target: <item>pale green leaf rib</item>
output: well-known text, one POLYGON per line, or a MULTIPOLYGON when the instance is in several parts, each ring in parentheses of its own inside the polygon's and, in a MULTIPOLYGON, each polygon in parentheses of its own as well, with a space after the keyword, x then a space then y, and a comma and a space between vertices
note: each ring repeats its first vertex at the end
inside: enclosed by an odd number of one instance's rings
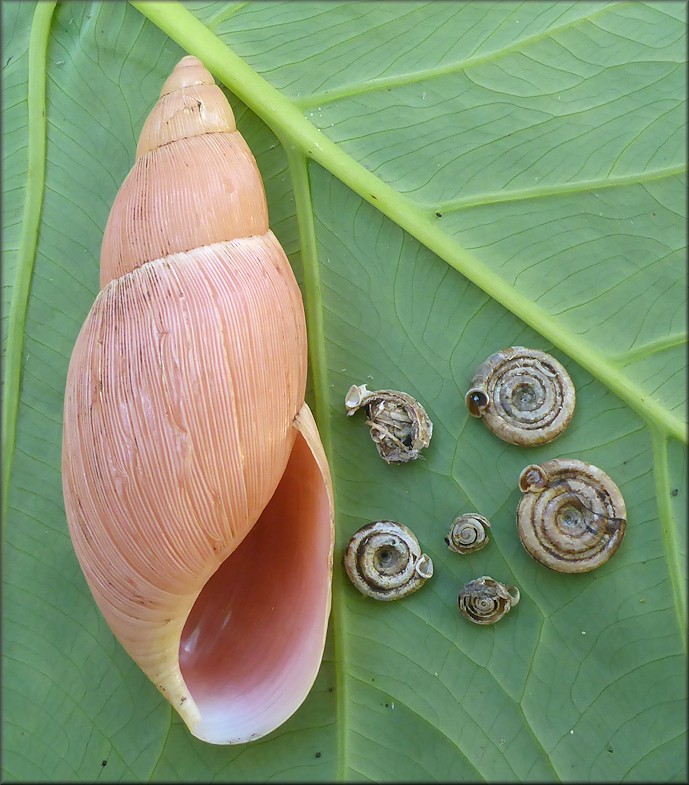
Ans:
MULTIPOLYGON (((315 398, 315 416, 319 424, 319 431, 329 464, 333 466, 332 435, 328 413, 329 393, 327 382, 327 365, 325 353, 325 338, 319 264, 307 164, 307 160, 301 151, 283 144, 287 154, 289 169, 294 188, 301 251, 304 268, 305 309, 309 335, 309 350, 315 398)), ((335 591, 332 598, 333 606, 333 623, 337 688, 337 719, 340 755, 339 761, 340 767, 338 779, 346 779, 346 761, 350 759, 347 752, 349 724, 345 716, 348 702, 346 674, 344 664, 347 660, 344 647, 347 638, 346 625, 346 615, 338 605, 344 602, 344 591, 335 591)), ((333 495, 337 496, 337 488, 333 487, 333 495)))
POLYGON ((220 9, 217 13, 208 18, 206 22, 207 26, 212 29, 229 20, 243 9, 248 4, 245 2, 243 3, 238 3, 228 8, 222 7, 220 9))
POLYGON ((319 430, 327 455, 332 453, 332 446, 329 422, 327 411, 329 396, 327 385, 325 349, 325 340, 319 266, 306 158, 299 150, 283 145, 287 153, 289 169, 294 189, 302 259, 305 271, 304 283, 305 295, 305 310, 308 324, 310 361, 313 374, 316 416, 319 421, 319 430))
MULTIPOLYGON (((508 46, 473 57, 469 57, 458 63, 453 63, 404 74, 368 80, 364 83, 348 85, 336 89, 314 94, 302 99, 297 99, 292 103, 300 109, 304 110, 352 97, 420 82, 430 79, 464 72, 470 68, 484 64, 494 62, 509 54, 519 51, 532 44, 554 36, 558 33, 566 30, 581 22, 582 18, 578 18, 533 35, 517 39, 508 46)), ((631 4, 631 2, 604 5, 598 12, 585 14, 584 19, 589 21, 608 12, 631 4)))
POLYGON ((681 553, 677 533, 677 526, 674 520, 670 503, 670 479, 668 457, 668 446, 666 436, 656 428, 652 428, 654 471, 658 504, 658 514, 661 526, 661 532, 671 586, 673 591, 673 600, 684 650, 687 651, 687 614, 686 583, 683 564, 684 558, 681 553))
POLYGON ((659 169, 619 176, 613 176, 598 180, 586 180, 557 184, 551 184, 524 189, 517 189, 510 191, 503 190, 493 193, 482 193, 478 196, 471 196, 425 206, 429 212, 439 211, 444 214, 474 207, 508 202, 519 201, 577 193, 593 192, 635 184, 651 182, 685 174, 687 170, 686 163, 659 169))
POLYGON ((4 362, 4 393, 2 419, 2 461, 3 523, 7 508, 19 407, 25 327, 31 283, 35 260, 44 193, 46 153, 46 109, 47 51, 51 24, 56 2, 45 2, 37 5, 34 15, 29 46, 28 101, 28 172, 21 234, 13 293, 10 309, 6 355, 4 362))
POLYGON ((440 230, 424 211, 355 161, 309 122, 295 105, 261 77, 184 7, 177 3, 160 3, 130 0, 136 8, 187 51, 198 56, 217 77, 268 124, 276 134, 301 150, 435 253, 498 302, 564 352, 622 399, 648 423, 656 425, 678 440, 687 443, 686 427, 680 418, 659 403, 609 361, 606 356, 563 326, 552 316, 497 275, 485 264, 440 230))
POLYGON ((687 335, 683 333, 677 333, 660 338, 646 343, 621 354, 617 355, 613 359, 621 366, 623 366, 641 359, 644 359, 652 355, 687 343, 687 335))

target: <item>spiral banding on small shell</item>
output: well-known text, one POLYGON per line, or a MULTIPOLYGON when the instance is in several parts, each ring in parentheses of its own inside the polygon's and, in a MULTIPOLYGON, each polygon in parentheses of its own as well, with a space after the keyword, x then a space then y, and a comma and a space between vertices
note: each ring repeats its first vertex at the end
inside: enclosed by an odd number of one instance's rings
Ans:
POLYGON ((453 522, 448 536, 445 541, 450 550, 462 554, 466 554, 480 550, 489 542, 488 531, 492 525, 485 517, 475 514, 465 514, 457 517, 453 522))
POLYGON ((608 561, 620 546, 626 530, 626 508, 619 489, 609 476, 599 468, 578 460, 563 460, 555 459, 540 465, 528 465, 520 475, 519 485, 524 494, 520 501, 517 512, 518 531, 523 546, 532 557, 552 570, 565 573, 579 573, 591 571, 608 561))
POLYGON ((403 598, 416 591, 433 575, 433 563, 429 556, 421 552, 419 542, 411 530, 402 524, 392 521, 378 521, 367 524, 354 534, 345 550, 344 564, 348 577, 356 588, 363 594, 378 600, 389 601, 403 598))
POLYGON ((428 446, 432 435, 433 425, 423 406, 411 396, 403 392, 388 390, 369 392, 366 385, 352 385, 345 398, 345 406, 348 417, 354 414, 361 408, 366 407, 368 417, 367 422, 371 430, 371 436, 381 457, 388 463, 406 463, 419 457, 420 451, 428 446))
POLYGON ((520 592, 516 587, 503 584, 487 576, 483 576, 466 584, 460 591, 458 597, 458 607, 462 614, 473 623, 484 625, 492 624, 503 618, 520 601, 520 592))
POLYGON ((563 432, 573 416, 575 405, 575 391, 574 386, 565 368, 554 358, 544 352, 517 346, 505 349, 493 354, 478 368, 472 380, 471 387, 464 399, 471 415, 483 419, 488 428, 496 435, 507 442, 523 446, 535 446, 549 442, 563 432))

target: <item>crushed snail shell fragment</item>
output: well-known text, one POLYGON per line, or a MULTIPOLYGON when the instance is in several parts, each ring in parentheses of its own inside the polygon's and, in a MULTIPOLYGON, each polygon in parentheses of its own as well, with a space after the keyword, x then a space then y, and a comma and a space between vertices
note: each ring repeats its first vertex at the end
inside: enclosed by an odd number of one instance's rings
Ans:
POLYGON ((366 385, 351 385, 345 397, 345 408, 348 416, 353 416, 360 408, 366 408, 367 416, 366 422, 370 429, 370 435, 380 455, 388 464, 409 462, 419 457, 420 451, 428 446, 432 437, 433 425, 425 409, 420 403, 407 393, 389 390, 368 391, 366 385))
POLYGON ((65 508, 74 549, 96 603, 120 643, 179 714, 195 737, 214 744, 238 744, 260 738, 286 721, 305 700, 321 663, 330 608, 333 541, 333 497, 328 465, 313 416, 304 401, 307 367, 306 327, 301 294, 284 251, 269 228, 266 199, 256 161, 238 130, 228 101, 198 58, 184 57, 169 76, 141 132, 134 165, 115 198, 101 246, 101 290, 79 334, 70 361, 65 393, 62 472, 65 508))
POLYGON ((606 563, 618 550, 626 532, 626 507, 620 490, 610 477, 600 468, 579 460, 571 459, 553 459, 540 465, 530 464, 520 473, 519 486, 523 494, 517 509, 517 524, 519 536, 525 550, 537 561, 552 570, 563 573, 581 573, 593 570, 606 563))
POLYGON ((353 585, 364 595, 382 601, 390 601, 403 598, 420 589, 433 574, 433 563, 430 557, 422 552, 417 538, 409 528, 395 521, 384 520, 369 523, 359 529, 351 538, 345 550, 343 561, 346 572, 353 585))
POLYGON ((448 549, 460 554, 466 554, 478 551, 485 547, 490 540, 488 534, 491 524, 485 517, 474 513, 468 513, 456 517, 452 523, 449 534, 445 539, 448 549))
POLYGON ((520 590, 514 586, 504 584, 488 576, 483 576, 467 583, 460 591, 458 597, 458 606, 461 613, 469 620, 476 624, 483 625, 494 624, 505 616, 514 607, 520 602, 520 590))
POLYGON ((576 398, 574 386, 565 368, 554 358, 542 351, 516 346, 493 353, 475 372, 469 391, 465 394, 465 401, 471 417, 482 418, 486 426, 497 436, 507 442, 521 446, 538 446, 552 441, 566 429, 574 413, 576 398))

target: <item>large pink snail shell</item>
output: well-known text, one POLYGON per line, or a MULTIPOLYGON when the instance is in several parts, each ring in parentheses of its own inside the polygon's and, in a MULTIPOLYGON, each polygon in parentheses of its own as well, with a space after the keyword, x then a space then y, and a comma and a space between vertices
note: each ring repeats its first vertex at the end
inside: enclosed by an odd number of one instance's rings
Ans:
POLYGON ((329 469, 314 420, 304 400, 307 365, 305 320, 300 292, 285 254, 269 227, 265 195, 256 162, 236 127, 230 105, 198 59, 186 56, 174 69, 142 131, 135 164, 116 197, 104 235, 101 258, 101 290, 79 334, 69 365, 64 408, 63 485, 66 512, 74 548, 93 596, 116 637, 198 738, 221 745, 257 739, 279 726, 300 706, 314 682, 322 656, 330 607, 333 536, 333 502, 329 469))

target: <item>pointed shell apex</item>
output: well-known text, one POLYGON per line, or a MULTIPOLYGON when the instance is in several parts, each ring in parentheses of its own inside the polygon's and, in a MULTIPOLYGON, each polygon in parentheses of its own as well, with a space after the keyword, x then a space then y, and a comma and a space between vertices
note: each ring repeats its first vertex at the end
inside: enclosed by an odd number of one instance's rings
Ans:
POLYGON ((213 77, 209 71, 197 57, 188 54, 179 61, 165 82, 160 92, 161 97, 180 89, 198 85, 208 84, 212 85, 215 84, 213 77))

